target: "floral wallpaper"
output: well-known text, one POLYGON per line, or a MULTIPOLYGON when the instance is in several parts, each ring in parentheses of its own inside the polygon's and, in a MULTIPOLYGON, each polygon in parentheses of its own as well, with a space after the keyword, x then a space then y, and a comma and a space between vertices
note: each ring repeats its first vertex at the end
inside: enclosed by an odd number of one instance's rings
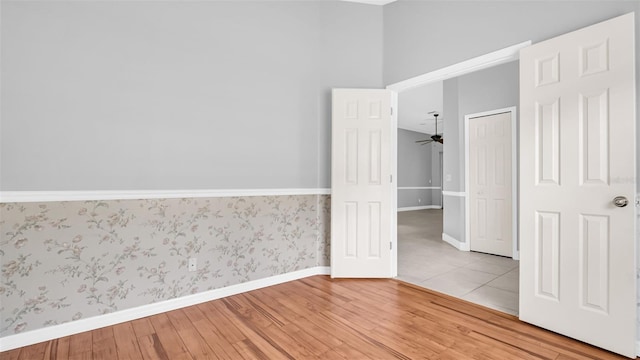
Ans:
MULTIPOLYGON (((330 197, 313 195, 287 196, 91 201, 27 203, 0 203, 0 337, 205 291, 316 266, 330 266, 330 197), (190 257, 198 258, 198 271, 188 272, 187 264, 190 257)), ((640 336, 640 267, 638 273, 638 332, 640 336)), ((637 229, 640 240, 640 214, 637 229)))
POLYGON ((330 196, 300 195, 287 196, 91 201, 27 203, 0 203, 0 248, 2 281, 0 285, 0 337, 205 291, 312 267, 329 265, 330 196), (197 258, 197 271, 188 272, 188 258, 197 258))

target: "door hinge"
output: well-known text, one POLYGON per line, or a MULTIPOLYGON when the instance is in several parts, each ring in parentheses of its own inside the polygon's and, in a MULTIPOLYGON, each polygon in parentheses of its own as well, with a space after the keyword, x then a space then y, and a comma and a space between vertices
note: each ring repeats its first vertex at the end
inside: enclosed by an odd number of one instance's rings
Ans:
POLYGON ((390 177, 390 183, 393 183, 393 178, 391 174, 390 177))
POLYGON ((393 114, 393 108, 391 106, 390 110, 392 116, 393 114))
POLYGON ((391 241, 390 243, 390 250, 392 250, 392 246, 393 244, 391 241))

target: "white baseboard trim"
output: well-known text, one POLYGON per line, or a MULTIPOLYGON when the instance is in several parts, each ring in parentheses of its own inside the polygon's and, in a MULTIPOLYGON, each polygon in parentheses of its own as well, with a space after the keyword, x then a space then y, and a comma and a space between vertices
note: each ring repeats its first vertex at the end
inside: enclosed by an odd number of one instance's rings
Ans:
POLYGON ((398 212, 409 211, 419 210, 430 209, 441 209, 443 208, 439 205, 429 205, 425 206, 421 206, 407 207, 398 208, 397 210, 398 212))
POLYGON ((0 203, 48 202, 55 201, 74 201, 107 200, 147 199, 170 198, 205 198, 228 197, 269 196, 298 195, 331 195, 331 189, 321 188, 293 188, 289 189, 216 189, 194 190, 132 190, 86 191, 0 191, 0 203))
POLYGON ((451 245, 457 249, 461 251, 470 251, 469 244, 465 242, 461 242, 453 237, 445 233, 442 233, 442 240, 446 242, 451 245))
POLYGON ((58 325, 0 338, 0 351, 5 351, 87 331, 96 329, 157 314, 233 295, 315 275, 330 275, 330 267, 320 266, 292 272, 212 290, 200 293, 146 305, 58 325))
POLYGON ((636 356, 640 357, 640 341, 636 341, 636 356))

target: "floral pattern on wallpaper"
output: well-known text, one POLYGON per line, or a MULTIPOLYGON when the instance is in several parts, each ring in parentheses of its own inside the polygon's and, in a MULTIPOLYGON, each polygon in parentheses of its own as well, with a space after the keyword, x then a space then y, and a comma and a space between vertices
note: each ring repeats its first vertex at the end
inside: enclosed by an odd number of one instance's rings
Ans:
POLYGON ((330 201, 328 196, 301 195, 297 196, 281 196, 61 202, 0 204, 0 249, 2 282, 0 286, 0 337, 170 299, 311 267, 329 265, 329 228, 330 201), (197 257, 198 269, 194 272, 188 272, 188 259, 197 257))

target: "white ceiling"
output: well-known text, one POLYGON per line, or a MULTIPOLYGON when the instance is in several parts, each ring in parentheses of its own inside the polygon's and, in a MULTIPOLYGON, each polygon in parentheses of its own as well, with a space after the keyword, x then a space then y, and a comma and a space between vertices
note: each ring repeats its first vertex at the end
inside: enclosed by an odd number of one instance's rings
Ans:
POLYGON ((443 131, 442 120, 446 118, 443 112, 443 82, 440 81, 408 90, 402 92, 398 94, 398 127, 403 129, 430 134, 434 134, 435 128, 434 116, 428 113, 435 110, 439 115, 438 120, 438 133, 442 134, 443 131))

